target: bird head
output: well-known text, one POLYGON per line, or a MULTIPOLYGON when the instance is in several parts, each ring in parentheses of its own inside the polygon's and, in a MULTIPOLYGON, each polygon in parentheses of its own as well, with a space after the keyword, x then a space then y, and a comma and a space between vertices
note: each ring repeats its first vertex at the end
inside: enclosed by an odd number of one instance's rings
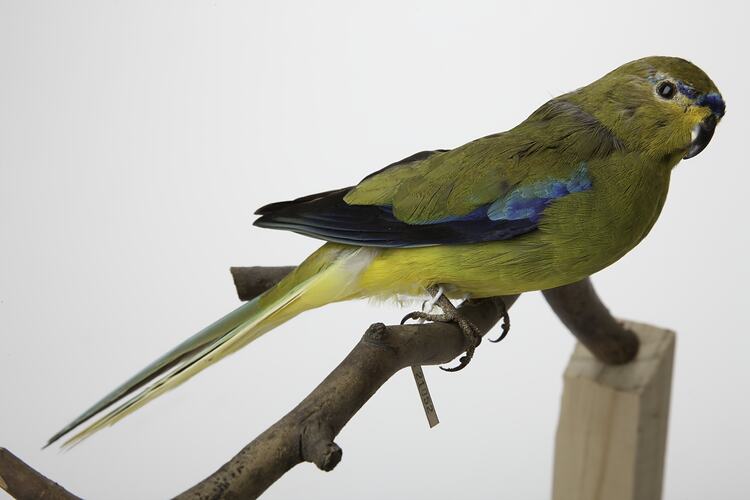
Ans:
POLYGON ((683 59, 671 57, 648 57, 625 64, 591 84, 570 94, 571 98, 611 130, 627 148, 643 152, 653 157, 670 159, 672 164, 698 155, 709 144, 717 125, 725 114, 725 103, 715 84, 702 70, 690 62, 683 59))

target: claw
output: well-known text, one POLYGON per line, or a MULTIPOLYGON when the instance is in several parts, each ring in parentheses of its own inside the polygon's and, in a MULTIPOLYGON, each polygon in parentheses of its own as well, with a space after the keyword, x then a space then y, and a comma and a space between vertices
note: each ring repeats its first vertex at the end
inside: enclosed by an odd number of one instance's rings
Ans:
POLYGON ((487 339, 493 343, 497 343, 501 341, 506 337, 509 332, 510 328, 510 319, 507 308, 502 300, 501 301, 503 305, 502 319, 503 319, 501 327, 502 329, 501 333, 499 337, 495 339, 487 339))
POLYGON ((419 319, 416 317, 417 311, 413 311, 404 316, 399 324, 403 325, 409 320, 414 320, 419 319))
POLYGON ((450 315, 444 314, 432 314, 419 311, 414 311, 409 313, 402 319, 401 323, 402 325, 407 321, 411 319, 416 320, 421 320, 435 322, 450 322, 454 321, 450 315))
POLYGON ((440 366, 439 368, 444 371, 453 373, 461 370, 467 366, 468 366, 469 360, 471 359, 467 356, 462 356, 459 360, 459 365, 454 367, 446 367, 440 366))

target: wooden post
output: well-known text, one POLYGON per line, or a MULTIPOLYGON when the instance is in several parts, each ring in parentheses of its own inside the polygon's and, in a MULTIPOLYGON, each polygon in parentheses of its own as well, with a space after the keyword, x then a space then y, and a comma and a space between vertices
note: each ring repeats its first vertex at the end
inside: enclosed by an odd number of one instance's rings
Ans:
POLYGON ((564 375, 564 387, 556 441, 553 487, 553 500, 657 500, 661 499, 675 339, 674 332, 639 323, 626 323, 638 335, 641 345, 637 358, 629 364, 615 366, 603 364, 580 344, 576 346, 564 375))

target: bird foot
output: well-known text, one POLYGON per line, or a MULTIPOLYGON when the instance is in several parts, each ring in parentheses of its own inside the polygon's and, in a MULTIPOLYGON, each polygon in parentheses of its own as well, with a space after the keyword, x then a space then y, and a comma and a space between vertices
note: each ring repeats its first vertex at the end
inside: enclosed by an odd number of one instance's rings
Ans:
MULTIPOLYGON (((464 335, 466 348, 466 354, 459 359, 459 365, 451 368, 440 367, 443 371, 456 372, 466 367, 472 359, 477 346, 481 343, 482 333, 480 329, 470 321, 465 318, 455 309, 452 311, 445 311, 441 314, 432 314, 420 311, 411 312, 402 319, 401 324, 404 324, 408 319, 448 323, 454 323, 460 328, 464 335)), ((497 340, 501 340, 505 333, 497 340)))

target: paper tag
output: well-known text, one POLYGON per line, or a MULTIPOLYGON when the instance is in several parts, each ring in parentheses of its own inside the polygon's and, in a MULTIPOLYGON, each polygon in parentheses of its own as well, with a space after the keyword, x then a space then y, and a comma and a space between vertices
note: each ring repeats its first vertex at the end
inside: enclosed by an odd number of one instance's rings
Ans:
POLYGON ((416 365, 411 367, 420 397, 429 425, 431 429, 440 423, 433 403, 425 377, 421 366, 416 365))
MULTIPOLYGON (((430 428, 432 428, 439 424, 439 420, 433 403, 425 377, 421 366, 417 365, 411 367, 420 397, 430 428)), ((422 310, 428 313, 432 311, 439 298, 443 295, 444 291, 442 286, 432 285, 426 289, 433 297, 422 304, 422 310)), ((426 321, 420 318, 417 323, 422 324, 426 321)))

